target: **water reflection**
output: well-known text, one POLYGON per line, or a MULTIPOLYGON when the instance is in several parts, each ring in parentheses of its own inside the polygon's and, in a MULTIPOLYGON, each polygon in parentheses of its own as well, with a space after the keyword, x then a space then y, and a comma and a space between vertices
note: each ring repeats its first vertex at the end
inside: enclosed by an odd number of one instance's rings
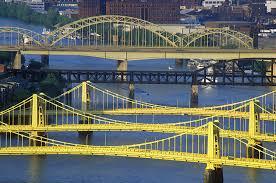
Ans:
POLYGON ((44 163, 46 160, 46 156, 42 155, 43 156, 30 156, 29 169, 29 176, 30 178, 29 183, 40 183, 41 181, 43 169, 44 163))

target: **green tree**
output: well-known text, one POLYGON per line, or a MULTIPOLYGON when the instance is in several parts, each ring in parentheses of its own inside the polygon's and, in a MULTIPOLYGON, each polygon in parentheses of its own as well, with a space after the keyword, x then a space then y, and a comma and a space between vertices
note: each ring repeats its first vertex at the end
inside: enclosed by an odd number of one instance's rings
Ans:
POLYGON ((49 28, 54 28, 54 26, 58 24, 62 26, 63 25, 68 23, 73 20, 69 18, 64 16, 59 15, 57 11, 55 9, 51 8, 48 10, 47 14, 44 14, 36 12, 26 5, 27 4, 21 3, 12 3, 0 2, 0 16, 2 17, 6 17, 15 18, 23 21, 29 23, 38 24, 43 25, 49 28))
POLYGON ((46 78, 40 83, 40 91, 52 97, 54 97, 62 93, 65 84, 63 80, 63 79, 58 77, 53 74, 48 74, 46 78))

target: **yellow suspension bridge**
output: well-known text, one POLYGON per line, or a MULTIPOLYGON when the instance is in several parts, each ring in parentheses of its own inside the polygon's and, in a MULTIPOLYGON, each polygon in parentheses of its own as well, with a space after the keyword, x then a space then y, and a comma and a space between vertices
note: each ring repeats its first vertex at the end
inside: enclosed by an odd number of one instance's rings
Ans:
MULTIPOLYGON (((276 170, 275 152, 265 147, 263 141, 270 143, 276 141, 275 104, 275 91, 252 99, 231 104, 194 109, 180 108, 168 106, 157 105, 131 99, 100 88, 88 82, 84 82, 55 98, 51 98, 43 94, 35 94, 23 101, 11 107, 0 112, 0 143, 0 155, 29 155, 64 154, 93 155, 99 155, 144 158, 202 163, 207 165, 205 175, 209 179, 222 171, 222 166, 236 166, 276 170), (171 137, 139 144, 114 146, 105 146, 85 145, 55 140, 48 137, 46 133, 53 131, 59 132, 66 131, 76 131, 88 133, 92 131, 143 131, 165 133, 170 133, 171 137), (104 114, 114 114, 131 110, 142 110, 141 114, 153 114, 157 111, 179 111, 175 114, 199 115, 205 117, 189 121, 169 123, 163 122, 157 123, 131 122, 112 119, 99 115, 100 110, 104 114), (145 113, 148 109, 155 112, 145 113)), ((161 112, 159 114, 166 115, 171 113, 161 112)))

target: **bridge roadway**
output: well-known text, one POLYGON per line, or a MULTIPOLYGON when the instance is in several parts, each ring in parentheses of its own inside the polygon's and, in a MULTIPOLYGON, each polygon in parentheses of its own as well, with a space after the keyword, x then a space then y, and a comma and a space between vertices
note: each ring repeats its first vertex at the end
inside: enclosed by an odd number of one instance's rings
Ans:
POLYGON ((266 160, 250 158, 234 158, 227 156, 223 156, 220 158, 209 158, 207 154, 201 154, 182 152, 169 151, 155 150, 134 148, 130 148, 122 146, 121 147, 111 146, 67 146, 61 145, 59 146, 53 146, 15 147, 0 148, 0 155, 52 155, 56 154, 61 155, 67 154, 68 155, 93 155, 110 156, 127 157, 149 159, 168 160, 184 162, 188 162, 208 164, 209 163, 217 164, 225 166, 235 166, 255 168, 269 169, 276 170, 276 165, 275 160, 266 160))
MULTIPOLYGON (((73 124, 53 125, 49 125, 34 127, 30 125, 10 125, 6 126, 0 125, 0 132, 4 132, 8 131, 15 132, 28 132, 32 131, 45 132, 73 132, 80 131, 84 132, 95 131, 104 131, 123 132, 121 131, 130 132, 139 132, 143 131, 147 132, 166 133, 182 134, 197 135, 202 135, 206 136, 208 133, 208 129, 203 128, 201 129, 196 129, 197 127, 178 126, 165 124, 145 124, 137 123, 129 124, 117 123, 115 124, 73 124)), ((219 133, 221 137, 237 138, 242 139, 246 139, 250 138, 248 131, 228 130, 223 130, 219 133)), ((276 142, 276 135, 270 134, 259 134, 254 136, 254 139, 259 141, 276 142)))
MULTIPOLYGON (((235 118, 239 118, 248 119, 249 117, 249 112, 244 112, 227 110, 223 110, 207 109, 203 107, 204 108, 136 108, 120 109, 108 110, 90 111, 87 113, 91 113, 97 115, 182 115, 203 116, 207 116, 205 117, 214 116, 218 117, 235 118)), ((260 113, 260 120, 266 120, 266 121, 270 120, 272 121, 276 120, 276 114, 262 113, 260 113)))
POLYGON ((131 47, 115 47, 103 46, 105 47, 95 46, 87 47, 83 46, 66 48, 60 47, 55 47, 51 48, 34 46, 6 46, 2 45, 0 48, 1 51, 19 51, 23 54, 34 55, 71 55, 88 56, 102 58, 106 59, 121 60, 125 60, 129 61, 134 60, 162 59, 186 59, 221 60, 248 59, 252 58, 257 59, 276 59, 276 49, 232 49, 210 48, 157 48, 149 47, 151 48, 131 47))
MULTIPOLYGON (((186 115, 197 116, 212 117, 210 116, 217 117, 234 118, 245 119, 249 119, 249 112, 234 111, 228 110, 219 110, 204 108, 205 107, 201 108, 135 108, 107 110, 97 110, 89 111, 85 112, 88 114, 99 115, 154 115, 186 115)), ((276 114, 260 112, 260 120, 269 121, 276 121, 276 114)), ((53 110, 47 110, 46 113, 48 115, 55 115, 57 114, 64 115, 65 112, 53 110)), ((24 113, 16 111, 13 112, 13 115, 27 115, 25 116, 31 115, 31 111, 27 108, 24 113)), ((3 115, 7 115, 9 114, 5 114, 3 115)))

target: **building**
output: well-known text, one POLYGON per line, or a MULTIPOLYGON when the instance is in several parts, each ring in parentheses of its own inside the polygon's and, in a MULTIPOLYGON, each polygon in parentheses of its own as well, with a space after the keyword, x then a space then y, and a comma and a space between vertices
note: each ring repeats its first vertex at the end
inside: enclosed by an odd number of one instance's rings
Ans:
POLYGON ((221 6, 212 8, 212 11, 216 18, 216 20, 223 21, 250 21, 251 17, 250 16, 250 10, 248 6, 249 5, 235 5, 231 4, 230 6, 229 2, 225 1, 221 6))
POLYGON ((204 23, 204 25, 208 28, 223 28, 227 27, 232 30, 236 30, 237 31, 245 34, 250 36, 252 35, 252 31, 254 28, 254 24, 252 22, 242 21, 209 21, 204 23))
POLYGON ((251 8, 251 16, 253 21, 258 21, 260 18, 261 17, 265 16, 267 12, 266 5, 265 7, 266 1, 267 0, 251 0, 250 6, 251 8))
POLYGON ((80 0, 80 16, 85 17, 103 15, 121 15, 134 17, 146 20, 151 22, 158 23, 178 23, 180 18, 180 0, 80 0))
POLYGON ((42 13, 45 13, 46 9, 46 5, 44 1, 42 0, 31 0, 27 2, 27 5, 32 9, 35 11, 42 13))
POLYGON ((209 8, 218 7, 224 4, 226 0, 205 0, 202 2, 202 6, 206 8, 209 8))
POLYGON ((45 13, 48 7, 48 5, 45 0, 5 0, 5 2, 22 3, 24 3, 30 7, 31 9, 40 13, 45 13))
POLYGON ((202 2, 202 0, 180 0, 180 5, 182 8, 180 9, 193 9, 199 6, 201 6, 202 2))
POLYGON ((78 2, 75 0, 62 0, 64 1, 59 1, 56 6, 60 15, 66 16, 70 18, 76 18, 77 20, 79 13, 79 9, 78 2))
POLYGON ((265 5, 267 9, 267 12, 272 14, 275 15, 276 15, 276 0, 267 0, 265 5))

